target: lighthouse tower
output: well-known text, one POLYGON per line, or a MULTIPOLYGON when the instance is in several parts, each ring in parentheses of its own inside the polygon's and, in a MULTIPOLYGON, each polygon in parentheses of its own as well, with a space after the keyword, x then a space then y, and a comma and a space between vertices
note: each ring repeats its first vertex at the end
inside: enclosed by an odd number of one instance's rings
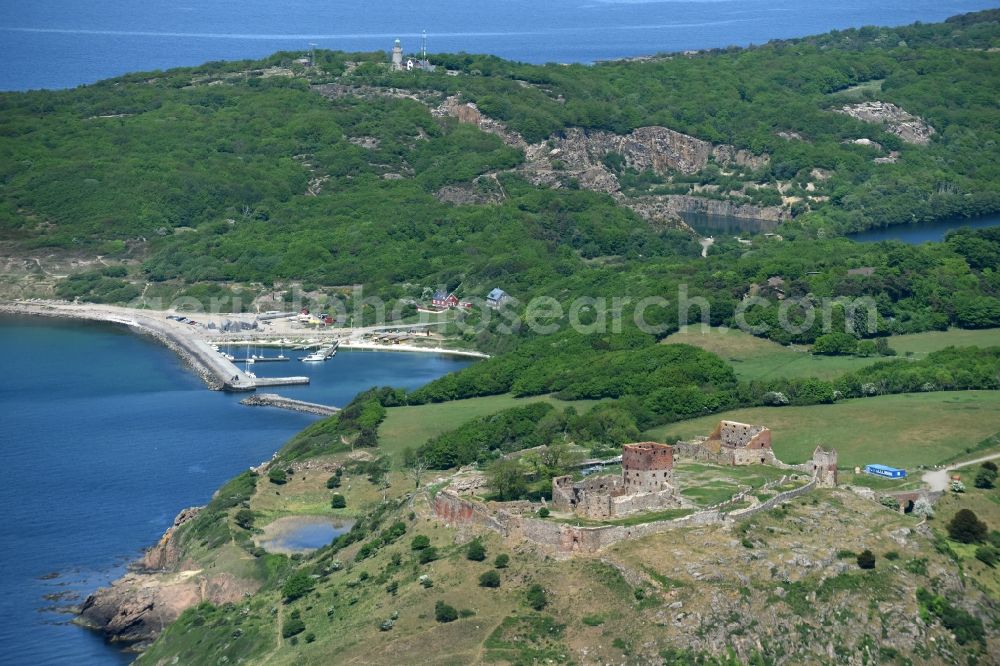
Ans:
POLYGON ((392 50, 391 61, 392 71, 402 71, 403 65, 402 47, 399 39, 396 39, 392 50))

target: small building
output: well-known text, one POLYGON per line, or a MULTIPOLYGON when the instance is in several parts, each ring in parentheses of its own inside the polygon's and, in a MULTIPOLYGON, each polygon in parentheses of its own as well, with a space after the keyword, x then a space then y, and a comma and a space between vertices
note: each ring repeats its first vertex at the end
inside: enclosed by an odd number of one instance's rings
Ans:
POLYGON ((442 290, 437 290, 432 297, 432 304, 435 308, 446 309, 459 306, 459 299, 452 293, 449 294, 442 290))
POLYGON ((771 431, 765 426, 748 424, 732 421, 722 420, 711 434, 705 444, 710 450, 718 451, 728 464, 737 465, 762 464, 775 464, 775 459, 772 449, 772 442, 771 431))
POLYGON ((486 301, 488 306, 492 308, 497 309, 510 300, 510 296, 500 288, 495 288, 488 293, 486 301))
POLYGON ((812 463, 812 473, 818 487, 836 487, 838 482, 837 473, 838 455, 836 449, 827 449, 819 444, 813 452, 812 463))
POLYGON ((879 464, 870 464, 865 466, 864 470, 866 474, 881 476, 887 478, 904 478, 908 475, 905 470, 879 464))

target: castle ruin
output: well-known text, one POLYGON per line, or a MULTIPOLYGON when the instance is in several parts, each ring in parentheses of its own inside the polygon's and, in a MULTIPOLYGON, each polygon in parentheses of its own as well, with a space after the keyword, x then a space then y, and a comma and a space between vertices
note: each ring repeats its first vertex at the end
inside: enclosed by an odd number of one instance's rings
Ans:
POLYGON ((774 455, 771 444, 771 431, 767 427, 723 420, 708 437, 700 437, 687 442, 678 442, 674 448, 674 455, 688 457, 721 465, 744 465, 757 464, 780 465, 780 461, 774 455))
POLYGON ((552 506, 555 510, 575 513, 581 516, 594 519, 608 519, 638 512, 669 508, 679 506, 681 502, 673 483, 673 448, 668 445, 651 442, 626 444, 623 449, 621 476, 601 475, 574 482, 572 476, 553 477, 552 506))

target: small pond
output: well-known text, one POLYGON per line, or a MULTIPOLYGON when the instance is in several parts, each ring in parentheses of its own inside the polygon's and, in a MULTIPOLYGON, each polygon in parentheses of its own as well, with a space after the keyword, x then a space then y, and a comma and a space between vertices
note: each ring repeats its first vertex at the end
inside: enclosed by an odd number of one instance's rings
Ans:
POLYGON ((257 545, 272 553, 291 554, 309 552, 330 544, 335 537, 350 530, 353 521, 338 519, 327 516, 285 516, 274 521, 263 529, 263 533, 255 539, 257 545))

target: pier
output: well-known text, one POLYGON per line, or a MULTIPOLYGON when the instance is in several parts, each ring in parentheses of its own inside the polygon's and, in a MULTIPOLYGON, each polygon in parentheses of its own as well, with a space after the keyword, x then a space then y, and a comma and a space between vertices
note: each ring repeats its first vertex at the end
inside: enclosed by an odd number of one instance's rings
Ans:
POLYGON ((241 400, 241 404, 249 406, 268 406, 324 416, 329 416, 340 411, 337 407, 298 400, 271 393, 259 393, 241 400))

